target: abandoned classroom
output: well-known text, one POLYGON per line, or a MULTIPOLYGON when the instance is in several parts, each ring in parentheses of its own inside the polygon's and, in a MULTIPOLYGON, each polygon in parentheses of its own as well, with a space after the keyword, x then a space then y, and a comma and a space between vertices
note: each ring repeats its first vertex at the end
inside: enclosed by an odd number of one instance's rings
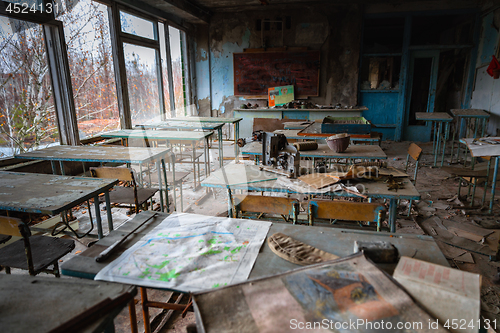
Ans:
POLYGON ((500 332, 500 321, 500 121, 500 2, 496 0, 389 1, 385 0, 7 0, 0 3, 0 331, 5 332, 373 332, 500 332))

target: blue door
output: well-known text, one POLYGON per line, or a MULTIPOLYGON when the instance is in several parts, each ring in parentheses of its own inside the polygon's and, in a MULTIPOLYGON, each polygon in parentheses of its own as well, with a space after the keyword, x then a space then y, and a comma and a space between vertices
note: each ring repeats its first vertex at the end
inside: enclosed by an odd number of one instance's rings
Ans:
POLYGON ((428 142, 431 138, 431 125, 415 119, 415 113, 420 112, 434 112, 435 99, 439 59, 439 51, 412 51, 410 57, 410 63, 405 108, 405 114, 402 135, 402 139, 409 141, 428 142))

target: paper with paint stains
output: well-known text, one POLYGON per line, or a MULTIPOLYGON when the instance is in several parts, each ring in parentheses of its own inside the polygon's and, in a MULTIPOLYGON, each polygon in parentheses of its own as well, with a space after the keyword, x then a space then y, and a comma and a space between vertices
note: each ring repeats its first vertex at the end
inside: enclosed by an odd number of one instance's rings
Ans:
POLYGON ((168 289, 183 292, 192 292, 206 290, 241 282, 247 279, 255 262, 260 249, 271 226, 270 222, 225 218, 183 213, 171 215, 163 221, 154 229, 97 274, 96 279, 148 287, 168 289))

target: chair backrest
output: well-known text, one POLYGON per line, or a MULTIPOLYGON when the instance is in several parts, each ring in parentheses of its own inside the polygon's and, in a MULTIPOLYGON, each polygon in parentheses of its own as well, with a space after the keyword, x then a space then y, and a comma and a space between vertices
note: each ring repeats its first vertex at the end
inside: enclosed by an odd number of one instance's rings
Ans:
POLYGON ((236 211, 247 212, 255 212, 271 214, 276 214, 292 216, 295 219, 298 214, 298 201, 295 199, 283 197, 275 197, 254 195, 234 194, 233 198, 236 211))
POLYGON ((412 182, 413 182, 414 185, 416 182, 419 164, 420 159, 422 155, 422 150, 419 146, 414 143, 411 143, 409 147, 406 161, 405 172, 409 171, 408 170, 410 156, 416 161, 413 178, 412 182))
POLYGON ((0 234, 12 236, 16 236, 25 238, 26 237, 30 237, 31 233, 29 227, 24 224, 20 219, 11 217, 0 216, 0 234))
POLYGON ((328 200, 315 200, 309 202, 308 210, 310 223, 311 225, 315 218, 324 219, 335 219, 349 221, 355 221, 380 222, 381 214, 385 208, 382 204, 372 203, 328 200))
POLYGON ((33 259, 31 251, 31 247, 29 239, 31 232, 28 226, 21 221, 20 219, 11 217, 0 216, 0 234, 22 237, 24 242, 25 251, 28 265, 28 270, 31 275, 35 275, 33 259))
POLYGON ((408 150, 408 155, 412 157, 415 161, 417 161, 419 160, 422 153, 422 149, 417 145, 415 143, 411 143, 408 150))
POLYGON ((125 181, 135 183, 134 175, 132 169, 119 167, 90 167, 90 171, 93 177, 99 178, 112 179, 117 179, 121 181, 125 181))

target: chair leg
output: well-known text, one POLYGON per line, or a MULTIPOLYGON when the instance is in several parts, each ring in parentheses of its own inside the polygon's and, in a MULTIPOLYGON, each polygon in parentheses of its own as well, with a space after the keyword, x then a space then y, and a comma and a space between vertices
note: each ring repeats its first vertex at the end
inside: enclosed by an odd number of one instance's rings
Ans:
POLYGON ((409 203, 407 216, 409 217, 411 213, 412 204, 413 200, 410 200, 409 203))
POLYGON ((131 328, 131 332, 134 333, 138 333, 137 319, 135 307, 135 301, 133 298, 129 303, 129 312, 131 328))
POLYGON ((11 270, 10 267, 6 266, 4 266, 6 274, 11 274, 11 270))
POLYGON ((146 288, 142 287, 139 287, 141 295, 142 303, 143 319, 144 321, 145 333, 151 333, 151 328, 149 320, 150 318, 149 313, 149 309, 147 304, 148 302, 147 292, 146 288))
POLYGON ((59 269, 58 260, 56 260, 53 264, 54 273, 55 277, 60 278, 60 273, 59 269))

